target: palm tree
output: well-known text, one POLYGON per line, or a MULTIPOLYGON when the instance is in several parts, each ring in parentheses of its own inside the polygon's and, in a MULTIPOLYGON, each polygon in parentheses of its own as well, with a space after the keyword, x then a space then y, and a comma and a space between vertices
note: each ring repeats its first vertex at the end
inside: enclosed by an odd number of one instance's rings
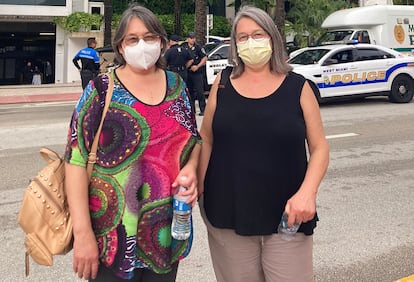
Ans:
POLYGON ((112 6, 112 0, 104 0, 104 46, 111 45, 112 41, 111 37, 112 35, 112 15, 113 11, 112 6))
POLYGON ((285 1, 283 0, 270 0, 272 1, 268 1, 268 6, 267 11, 270 16, 271 16, 277 27, 282 37, 283 43, 283 45, 286 45, 285 30, 285 1))
POLYGON ((205 40, 204 36, 206 33, 206 16, 207 0, 195 0, 195 29, 196 37, 198 44, 203 45, 205 44, 205 40))
POLYGON ((174 0, 174 33, 178 35, 181 35, 181 0, 174 0))

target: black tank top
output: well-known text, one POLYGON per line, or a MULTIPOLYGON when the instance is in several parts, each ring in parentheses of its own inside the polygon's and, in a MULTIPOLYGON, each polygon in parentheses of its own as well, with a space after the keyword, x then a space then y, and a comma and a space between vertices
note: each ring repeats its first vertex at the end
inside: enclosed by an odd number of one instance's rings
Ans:
MULTIPOLYGON (((277 232, 277 227, 279 223, 287 201, 299 188, 304 178, 307 167, 306 138, 306 127, 300 103, 300 98, 305 79, 300 75, 290 72, 276 91, 267 97, 255 99, 243 97, 234 88, 228 78, 224 84, 224 88, 219 88, 217 95, 217 103, 212 125, 213 131, 213 147, 205 178, 204 202, 207 218, 214 227, 233 229, 240 235, 269 235, 277 232)), ((301 225, 299 231, 309 235, 313 234, 317 219, 316 214, 313 220, 301 225)), ((225 76, 226 70, 221 75, 225 76)))

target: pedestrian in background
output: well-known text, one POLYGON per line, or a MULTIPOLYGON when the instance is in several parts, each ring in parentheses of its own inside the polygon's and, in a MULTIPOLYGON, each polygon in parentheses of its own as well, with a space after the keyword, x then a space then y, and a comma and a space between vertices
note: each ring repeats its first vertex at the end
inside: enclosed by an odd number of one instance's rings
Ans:
POLYGON ((31 61, 28 61, 26 64, 26 65, 23 70, 23 83, 26 84, 32 84, 33 76, 33 70, 34 72, 31 61))
POLYGON ((183 79, 187 83, 188 74, 187 69, 191 66, 193 62, 192 57, 188 50, 179 45, 179 39, 178 35, 172 35, 170 38, 170 48, 165 52, 164 57, 167 62, 167 69, 174 72, 178 73, 183 79))
POLYGON ((99 74, 100 64, 99 56, 96 50, 95 50, 97 42, 96 42, 95 38, 87 38, 87 47, 82 49, 75 55, 73 59, 73 63, 80 72, 82 84, 82 88, 85 89, 90 80, 92 80, 99 74), (79 59, 81 62, 81 67, 78 63, 79 59))
POLYGON ((32 84, 35 85, 41 85, 42 81, 42 76, 40 71, 37 65, 35 65, 33 72, 32 84))
POLYGON ((206 104, 204 93, 204 84, 202 71, 202 67, 206 64, 207 58, 206 54, 203 48, 196 43, 195 32, 190 32, 187 37, 187 41, 182 44, 183 47, 189 50, 193 60, 193 62, 188 71, 188 86, 191 98, 192 98, 192 107, 195 112, 195 100, 198 100, 199 108, 200 110, 199 115, 203 117, 206 104))
POLYGON ((197 197, 197 182, 196 173, 201 141, 196 126, 195 116, 191 109, 188 95, 182 79, 178 74, 165 70, 165 62, 162 54, 167 44, 166 32, 152 11, 133 3, 123 14, 113 40, 113 47, 119 67, 114 70, 91 81, 80 98, 73 113, 65 156, 66 166, 65 184, 73 226, 74 241, 73 256, 73 268, 80 278, 101 282, 135 281, 144 282, 175 282, 179 261, 189 254, 193 236, 186 240, 172 240, 171 231, 173 194, 179 185, 188 189, 180 195, 189 196, 188 203, 194 203, 197 197), (104 121, 91 180, 89 187, 85 168, 94 135, 98 127, 105 102, 105 93, 108 88, 109 76, 114 78, 114 88, 111 102, 104 121))
POLYGON ((44 69, 45 77, 45 82, 47 83, 51 83, 52 81, 52 66, 50 62, 51 61, 46 61, 45 66, 45 71, 44 69))
POLYGON ((229 61, 235 67, 225 69, 217 76, 210 93, 200 133, 203 139, 199 168, 199 181, 200 209, 207 227, 209 245, 215 274, 218 282, 250 282, 275 281, 308 282, 313 281, 313 267, 312 258, 313 240, 312 235, 317 222, 316 207, 317 192, 328 166, 328 145, 325 138, 319 107, 311 87, 303 76, 293 73, 291 68, 284 60, 282 39, 270 16, 264 10, 245 5, 236 15, 232 29, 229 61), (284 211, 288 216, 289 227, 298 222, 301 227, 291 241, 286 241, 276 232, 284 211))

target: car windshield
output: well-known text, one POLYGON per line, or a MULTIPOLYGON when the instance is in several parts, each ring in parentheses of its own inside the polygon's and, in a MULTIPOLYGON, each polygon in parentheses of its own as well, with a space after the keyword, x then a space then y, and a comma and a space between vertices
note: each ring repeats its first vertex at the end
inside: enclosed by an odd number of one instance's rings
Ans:
POLYGON ((352 30, 344 30, 340 31, 329 31, 322 35, 317 41, 317 46, 329 44, 331 44, 332 42, 345 41, 352 39, 350 38, 353 32, 352 30))
POLYGON ((315 64, 326 54, 331 50, 329 49, 312 49, 310 50, 306 50, 300 53, 296 56, 292 58, 287 62, 290 64, 295 64, 306 65, 315 64))
POLYGON ((207 42, 205 46, 204 44, 204 49, 207 55, 220 43, 213 42, 209 42, 208 44, 207 42))
POLYGON ((213 50, 208 54, 209 58, 209 60, 220 60, 227 59, 228 57, 229 50, 229 46, 228 44, 224 44, 219 46, 213 50))

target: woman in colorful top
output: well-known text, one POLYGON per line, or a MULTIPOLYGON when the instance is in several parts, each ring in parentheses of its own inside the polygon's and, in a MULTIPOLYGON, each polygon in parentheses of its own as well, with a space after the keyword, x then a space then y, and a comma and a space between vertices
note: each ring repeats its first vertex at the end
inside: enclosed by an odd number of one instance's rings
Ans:
POLYGON ((284 61, 282 39, 273 21, 267 13, 257 8, 245 6, 237 14, 233 22, 229 60, 234 65, 234 69, 225 69, 216 79, 211 90, 200 133, 203 139, 199 168, 199 194, 205 193, 199 204, 207 226, 209 244, 214 270, 218 282, 238 281, 236 282, 293 281, 313 282, 312 258, 312 236, 316 223, 316 194, 328 165, 328 145, 325 138, 319 108, 312 89, 304 77, 291 72, 292 68, 284 61), (288 224, 302 223, 293 240, 285 242, 277 232, 278 225, 284 212, 288 214, 288 224))
POLYGON ((79 277, 93 281, 175 281, 179 260, 188 255, 191 247, 192 236, 187 240, 179 241, 171 238, 172 207, 172 195, 179 185, 187 187, 187 191, 180 193, 191 196, 188 201, 194 203, 197 196, 196 170, 201 140, 197 131, 195 117, 191 109, 185 85, 177 74, 165 70, 161 55, 165 49, 167 41, 164 29, 153 13, 142 6, 132 5, 124 12, 115 35, 113 45, 117 60, 121 64, 113 72, 96 78, 88 84, 76 106, 72 118, 65 157, 66 163, 66 186, 74 233, 73 268, 79 277), (97 157, 89 187, 85 168, 92 141, 100 121, 109 81, 108 76, 113 76, 115 82, 112 99, 99 138, 97 157))

